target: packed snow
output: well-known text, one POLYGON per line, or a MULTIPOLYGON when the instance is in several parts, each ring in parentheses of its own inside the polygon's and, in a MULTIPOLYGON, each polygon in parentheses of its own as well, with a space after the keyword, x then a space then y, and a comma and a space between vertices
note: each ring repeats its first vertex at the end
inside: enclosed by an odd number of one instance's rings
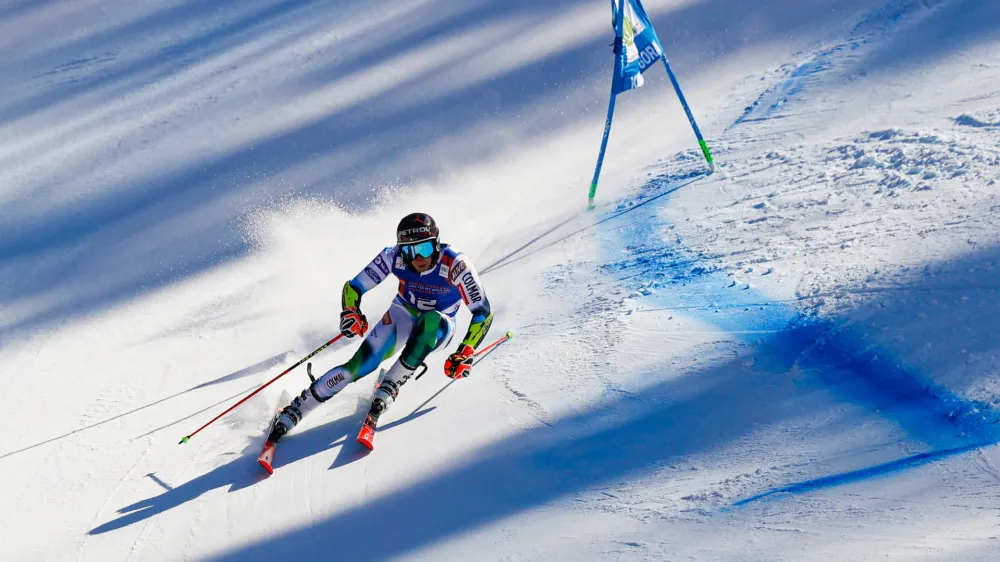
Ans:
MULTIPOLYGON (((1000 2, 979 0, 649 0, 644 2, 718 165, 711 176, 662 67, 646 72, 646 86, 620 96, 595 210, 587 211, 586 196, 603 129, 613 59, 609 2, 497 0, 367 2, 11 0, 0 3, 0 409, 6 433, 0 455, 0 560, 993 560, 1000 557, 1000 298, 1000 2), (279 444, 271 477, 255 462, 274 408, 309 384, 303 365, 182 445, 179 440, 337 334, 341 286, 393 239, 397 220, 413 210, 433 214, 448 241, 475 260, 496 315, 490 341, 510 330, 516 335, 459 382, 445 378, 440 367, 450 348, 431 355, 428 374, 407 384, 381 424, 374 452, 354 442, 376 378, 362 378, 305 420, 279 444)), ((312 359, 317 374, 346 360, 358 343, 351 340, 312 359)), ((388 283, 363 298, 369 319, 380 318, 396 290, 388 283)))

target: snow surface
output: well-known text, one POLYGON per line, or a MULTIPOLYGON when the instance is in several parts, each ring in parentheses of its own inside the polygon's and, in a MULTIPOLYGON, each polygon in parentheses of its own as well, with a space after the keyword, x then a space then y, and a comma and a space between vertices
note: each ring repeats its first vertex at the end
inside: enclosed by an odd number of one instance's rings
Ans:
MULTIPOLYGON (((0 409, 6 437, 0 451, 0 560, 994 560, 1000 557, 1000 298, 1000 3, 992 0, 650 0, 645 3, 720 167, 710 177, 661 68, 652 70, 645 87, 620 98, 595 212, 585 212, 585 195, 603 127, 612 58, 608 3, 565 0, 401 0, 381 5, 358 1, 10 0, 0 3, 0 409), (450 240, 476 260, 497 316, 491 336, 517 335, 460 382, 441 376, 441 351, 386 415, 372 454, 353 443, 375 378, 363 379, 316 412, 281 443, 270 478, 254 462, 281 392, 298 393, 308 382, 301 367, 183 445, 176 441, 335 335, 340 285, 387 243, 400 216, 415 209, 433 214, 450 240)), ((318 373, 347 359, 354 345, 342 345, 313 359, 318 373)), ((364 299, 368 316, 379 317, 394 293, 387 285, 364 299)))

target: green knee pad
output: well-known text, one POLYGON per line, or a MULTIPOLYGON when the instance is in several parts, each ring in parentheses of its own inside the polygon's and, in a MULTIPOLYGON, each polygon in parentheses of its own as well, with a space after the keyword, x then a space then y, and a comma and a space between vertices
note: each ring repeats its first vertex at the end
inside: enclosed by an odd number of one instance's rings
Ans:
POLYGON ((392 356, 395 352, 395 331, 393 330, 390 335, 381 341, 380 349, 375 349, 370 341, 366 338, 348 362, 342 366, 352 377, 352 382, 357 380, 376 370, 382 362, 392 356))
POLYGON ((421 314, 416 325, 407 342, 401 355, 400 359, 406 367, 413 369, 419 366, 430 353, 449 335, 449 323, 447 318, 438 311, 429 311, 421 314))

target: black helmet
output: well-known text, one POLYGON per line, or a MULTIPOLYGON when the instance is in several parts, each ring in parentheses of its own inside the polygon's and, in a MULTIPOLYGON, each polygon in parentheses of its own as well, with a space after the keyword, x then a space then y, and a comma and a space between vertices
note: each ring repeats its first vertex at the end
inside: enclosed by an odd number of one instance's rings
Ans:
POLYGON ((439 230, 433 218, 424 213, 412 213, 401 220, 397 228, 397 243, 400 247, 402 256, 408 265, 418 255, 425 257, 431 257, 436 264, 438 259, 440 247, 439 242, 439 230))
POLYGON ((409 244, 431 239, 437 242, 439 235, 439 230, 434 220, 430 215, 423 213, 412 213, 403 218, 399 223, 397 229, 397 243, 401 245, 409 244))

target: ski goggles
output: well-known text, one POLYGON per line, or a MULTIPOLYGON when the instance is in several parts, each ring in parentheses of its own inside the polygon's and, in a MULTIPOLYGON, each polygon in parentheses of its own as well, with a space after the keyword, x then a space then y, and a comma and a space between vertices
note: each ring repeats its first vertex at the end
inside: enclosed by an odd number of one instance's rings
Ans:
POLYGON ((418 257, 429 258, 433 255, 436 249, 434 242, 430 240, 400 246, 400 250, 406 260, 412 260, 418 257))

